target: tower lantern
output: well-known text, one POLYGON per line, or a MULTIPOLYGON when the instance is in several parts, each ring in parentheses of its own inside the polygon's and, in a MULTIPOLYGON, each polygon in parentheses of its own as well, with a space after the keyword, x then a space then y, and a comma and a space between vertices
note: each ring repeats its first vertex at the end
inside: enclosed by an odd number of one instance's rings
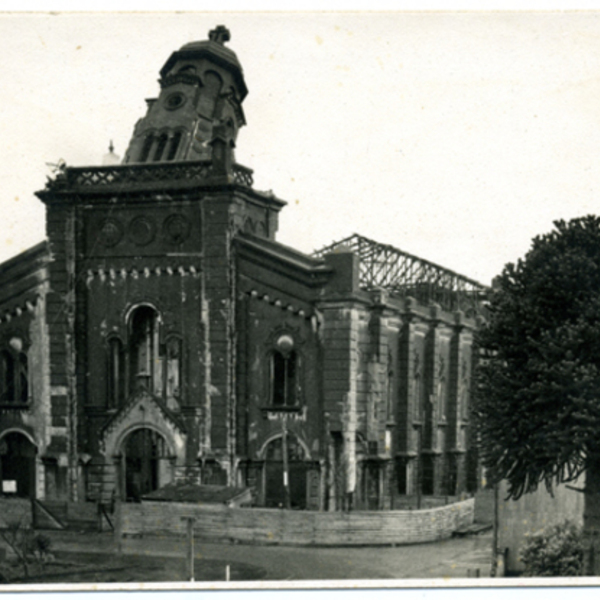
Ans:
POLYGON ((213 138, 215 125, 219 125, 221 136, 223 128, 229 141, 235 143, 239 128, 245 124, 242 103, 248 92, 243 75, 242 68, 234 52, 224 45, 231 37, 227 27, 220 25, 209 32, 209 39, 186 44, 172 54, 160 71, 160 92, 157 98, 147 100, 148 107, 146 115, 136 124, 124 162, 135 163, 208 159, 212 156, 210 143, 213 138))

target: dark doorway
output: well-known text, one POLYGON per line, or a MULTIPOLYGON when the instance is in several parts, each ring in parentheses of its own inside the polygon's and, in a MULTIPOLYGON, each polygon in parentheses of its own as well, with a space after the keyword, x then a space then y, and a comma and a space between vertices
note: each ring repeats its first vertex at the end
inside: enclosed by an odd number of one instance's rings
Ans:
POLYGON ((379 508, 380 495, 379 486, 379 465, 375 462, 368 461, 364 464, 363 479, 363 490, 364 502, 366 510, 378 510, 379 508))
MULTIPOLYGON (((267 447, 265 467, 266 471, 265 494, 265 506, 270 507, 285 507, 284 482, 283 449, 282 437, 273 440, 267 447)), ((306 481, 307 477, 306 472, 305 453, 295 436, 288 434, 287 439, 290 498, 292 508, 305 509, 307 492, 306 481)))
POLYGON ((134 431, 127 437, 124 448, 126 501, 140 502, 141 496, 157 489, 160 485, 160 460, 166 456, 164 439, 155 431, 147 428, 143 428, 134 431))
POLYGON ((0 440, 0 469, 2 484, 0 491, 5 494, 31 498, 35 497, 35 458, 37 451, 36 446, 23 434, 16 432, 10 432, 0 440))

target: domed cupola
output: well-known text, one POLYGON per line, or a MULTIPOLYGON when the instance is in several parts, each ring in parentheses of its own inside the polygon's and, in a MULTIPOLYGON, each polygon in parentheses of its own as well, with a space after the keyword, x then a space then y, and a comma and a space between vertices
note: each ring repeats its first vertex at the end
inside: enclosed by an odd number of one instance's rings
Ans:
POLYGON ((188 43, 172 54, 160 71, 160 95, 156 98, 147 100, 148 108, 147 113, 136 125, 124 162, 129 163, 210 159, 214 127, 218 125, 221 133, 224 129, 228 139, 235 142, 239 128, 246 123, 241 103, 248 93, 241 66, 234 52, 223 45, 230 39, 230 32, 222 25, 209 32, 209 40, 188 43))

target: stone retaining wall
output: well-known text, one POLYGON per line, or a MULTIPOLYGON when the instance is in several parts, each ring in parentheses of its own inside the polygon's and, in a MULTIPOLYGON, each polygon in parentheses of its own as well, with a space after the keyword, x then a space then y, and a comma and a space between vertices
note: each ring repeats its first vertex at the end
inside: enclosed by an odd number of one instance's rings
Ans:
POLYGON ((152 502, 122 505, 122 534, 127 535, 184 535, 186 530, 185 517, 195 517, 194 531, 197 539, 293 545, 403 545, 441 540, 451 537, 453 531, 472 524, 474 515, 474 499, 432 509, 405 511, 377 511, 333 512, 294 511, 271 509, 247 508, 232 509, 223 506, 152 502))

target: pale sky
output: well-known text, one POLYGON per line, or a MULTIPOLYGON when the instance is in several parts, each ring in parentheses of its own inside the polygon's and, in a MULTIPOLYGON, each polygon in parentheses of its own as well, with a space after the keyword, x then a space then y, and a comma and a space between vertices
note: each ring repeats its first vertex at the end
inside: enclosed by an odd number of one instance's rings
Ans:
POLYGON ((549 231, 554 221, 600 212, 600 12, 294 13, 0 14, 0 46, 2 54, 0 177, 0 261, 44 238, 44 206, 34 196, 52 170, 45 165, 63 159, 71 166, 99 164, 112 138, 118 154, 123 155, 136 121, 145 114, 145 98, 158 96, 158 72, 172 52, 191 40, 206 39, 208 30, 221 23, 231 30, 230 46, 242 63, 249 94, 243 104, 248 124, 239 133, 236 160, 255 170, 255 189, 272 191, 290 204, 281 213, 278 240, 308 253, 356 232, 435 262, 488 285, 507 261, 515 261, 527 251, 532 236, 549 231))

